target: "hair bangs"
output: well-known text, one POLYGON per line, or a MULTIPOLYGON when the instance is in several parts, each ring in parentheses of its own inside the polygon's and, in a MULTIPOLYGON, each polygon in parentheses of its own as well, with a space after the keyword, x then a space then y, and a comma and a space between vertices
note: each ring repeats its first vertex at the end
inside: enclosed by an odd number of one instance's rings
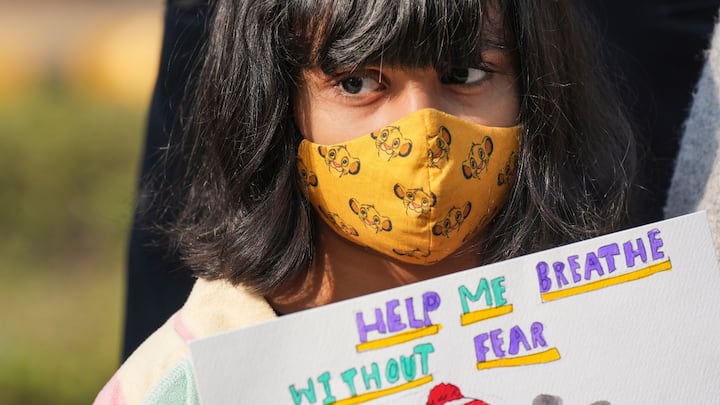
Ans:
POLYGON ((482 51, 485 46, 504 46, 506 36, 501 23, 499 8, 492 0, 405 1, 393 0, 305 0, 299 2, 293 24, 297 38, 302 40, 298 54, 306 56, 299 61, 304 67, 317 66, 328 73, 338 70, 352 70, 360 66, 375 65, 401 66, 411 68, 432 66, 439 69, 445 64, 468 63, 481 63, 482 51))

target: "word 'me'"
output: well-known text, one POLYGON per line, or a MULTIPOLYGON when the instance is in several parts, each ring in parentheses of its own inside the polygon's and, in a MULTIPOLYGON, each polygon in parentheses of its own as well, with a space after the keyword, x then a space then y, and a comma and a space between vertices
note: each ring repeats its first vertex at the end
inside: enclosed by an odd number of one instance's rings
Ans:
POLYGON ((504 295, 506 291, 504 284, 505 276, 500 276, 489 281, 485 278, 480 279, 475 293, 471 293, 466 286, 462 285, 458 289, 463 313, 469 313, 470 311, 468 301, 475 303, 479 301, 484 296, 485 305, 489 308, 494 307, 499 307, 508 303, 504 295))

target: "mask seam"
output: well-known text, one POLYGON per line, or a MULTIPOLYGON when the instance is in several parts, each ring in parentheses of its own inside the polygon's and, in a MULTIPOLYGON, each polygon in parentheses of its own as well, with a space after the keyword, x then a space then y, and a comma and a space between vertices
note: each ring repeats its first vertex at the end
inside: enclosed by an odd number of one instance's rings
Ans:
MULTIPOLYGON (((430 180, 430 165, 427 156, 429 149, 429 141, 428 137, 430 129, 429 120, 430 112, 423 114, 423 120, 425 125, 424 144, 424 148, 426 159, 424 159, 424 163, 428 187, 428 191, 434 194, 437 199, 437 194, 435 194, 431 187, 432 183, 430 180)), ((432 230, 433 226, 432 221, 434 214, 435 207, 431 207, 428 214, 427 237, 428 244, 427 248, 430 256, 434 256, 433 235, 432 230)))

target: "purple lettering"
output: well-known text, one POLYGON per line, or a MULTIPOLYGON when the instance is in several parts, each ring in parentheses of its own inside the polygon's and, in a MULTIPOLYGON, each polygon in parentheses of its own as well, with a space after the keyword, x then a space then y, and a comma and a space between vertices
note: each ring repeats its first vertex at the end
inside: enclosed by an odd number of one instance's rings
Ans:
POLYGON ((628 241, 623 244, 623 248, 627 267, 635 267, 635 259, 639 256, 643 263, 647 262, 647 256, 644 244, 641 238, 636 239, 637 245, 637 249, 633 249, 632 241, 628 241))
POLYGON ((386 327, 383 321, 383 316, 382 312, 378 307, 374 310, 376 321, 375 319, 375 323, 370 324, 366 324, 362 312, 356 313, 356 320, 360 341, 362 343, 367 342, 367 336, 368 332, 373 330, 377 331, 382 334, 386 333, 386 327))
POLYGON ((410 328, 419 328, 424 326, 423 320, 416 318, 414 309, 413 298, 408 298, 405 300, 408 317, 408 321, 410 328))
POLYGON ((573 255, 568 257, 568 261, 570 272, 572 276, 572 278, 575 283, 580 282, 582 278, 580 274, 576 271, 581 267, 577 260, 578 260, 579 256, 577 255, 573 255))
POLYGON ((439 308, 441 301, 439 294, 431 291, 423 294, 423 302, 424 322, 425 326, 431 326, 432 322, 429 316, 429 312, 437 310, 439 308))
POLYGON ((531 332, 531 336, 532 344, 533 348, 546 347, 547 345, 546 341, 543 334, 544 327, 542 323, 538 322, 534 322, 531 326, 530 330, 531 332))
POLYGON ((553 263, 553 269, 555 274, 558 287, 560 288, 564 286, 569 284, 568 280, 566 278, 563 273, 564 269, 564 263, 560 262, 557 262, 553 263))
POLYGON ((530 346, 522 329, 518 326, 514 326, 510 331, 510 338, 508 350, 508 353, 513 356, 518 354, 519 350, 519 345, 522 344, 527 352, 530 350, 530 346))
POLYGON ((665 257, 665 254, 659 250, 664 244, 661 238, 657 237, 660 232, 660 229, 653 229, 648 232, 648 237, 649 241, 652 260, 657 260, 665 257))
POLYGON ((545 261, 537 262, 536 269, 540 291, 541 294, 550 291, 551 287, 552 287, 552 283, 548 275, 549 270, 548 265, 545 261))
POLYGON ((502 333, 502 329, 496 329, 490 332, 491 347, 492 347, 494 355, 498 358, 501 358, 505 356, 505 353, 502 348, 502 345, 504 341, 500 334, 502 333))
POLYGON ((604 271, 601 266, 598 258, 594 252, 590 252, 586 255, 585 268, 585 279, 589 281, 592 277, 591 272, 594 271, 600 276, 604 275, 604 271))
POLYGON ((477 362, 486 362, 486 355, 489 350, 485 345, 485 343, 489 337, 488 333, 484 333, 477 335, 474 339, 474 343, 477 362))
POLYGON ((401 331, 407 328, 406 324, 402 323, 400 315, 395 312, 395 311, 399 305, 399 300, 396 299, 386 302, 386 307, 387 325, 388 331, 392 333, 401 331))
POLYGON ((620 254, 619 247, 617 243, 607 245, 603 246, 598 249, 598 256, 604 258, 609 272, 610 273, 615 272, 616 268, 614 257, 615 256, 620 254))

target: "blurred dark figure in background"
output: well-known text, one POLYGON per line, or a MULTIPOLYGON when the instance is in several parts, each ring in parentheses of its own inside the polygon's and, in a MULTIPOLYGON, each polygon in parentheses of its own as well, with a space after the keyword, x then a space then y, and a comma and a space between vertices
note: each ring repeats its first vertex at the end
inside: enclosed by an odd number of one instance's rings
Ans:
POLYGON ((663 219, 663 212, 684 121, 687 117, 694 87, 699 77, 704 60, 703 51, 708 48, 720 0, 586 0, 585 4, 596 20, 601 35, 607 38, 608 65, 625 82, 623 98, 630 111, 637 129, 640 170, 637 174, 635 191, 630 205, 630 225, 638 225, 663 219))
MULTIPOLYGON (((624 98, 636 122, 642 163, 630 209, 630 225, 636 225, 661 220, 683 123, 687 114, 693 88, 703 63, 703 51, 708 45, 720 0, 585 0, 586 7, 595 18, 601 34, 607 38, 608 66, 625 81, 624 98)), ((123 360, 165 320, 183 304, 194 282, 189 272, 152 225, 172 222, 173 208, 145 216, 144 211, 151 197, 147 191, 145 179, 164 155, 172 130, 178 130, 183 108, 183 97, 192 85, 192 80, 205 34, 205 26, 208 16, 208 0, 168 0, 160 68, 151 106, 135 220, 131 234, 128 268, 126 313, 123 360)), ((162 170, 153 171, 153 176, 166 176, 170 184, 182 167, 161 165, 162 170)))
POLYGON ((186 299, 194 282, 188 270, 155 226, 155 222, 168 223, 174 218, 172 206, 163 211, 163 207, 147 207, 155 201, 164 201, 166 196, 155 197, 148 192, 148 176, 162 176, 168 179, 159 181, 167 186, 179 177, 181 167, 164 165, 165 151, 172 133, 177 136, 183 109, 187 109, 184 97, 191 87, 205 34, 208 10, 207 0, 169 0, 166 9, 160 66, 151 104, 135 216, 131 232, 128 264, 126 309, 122 358, 126 359, 135 349, 142 342, 179 308, 186 299))

